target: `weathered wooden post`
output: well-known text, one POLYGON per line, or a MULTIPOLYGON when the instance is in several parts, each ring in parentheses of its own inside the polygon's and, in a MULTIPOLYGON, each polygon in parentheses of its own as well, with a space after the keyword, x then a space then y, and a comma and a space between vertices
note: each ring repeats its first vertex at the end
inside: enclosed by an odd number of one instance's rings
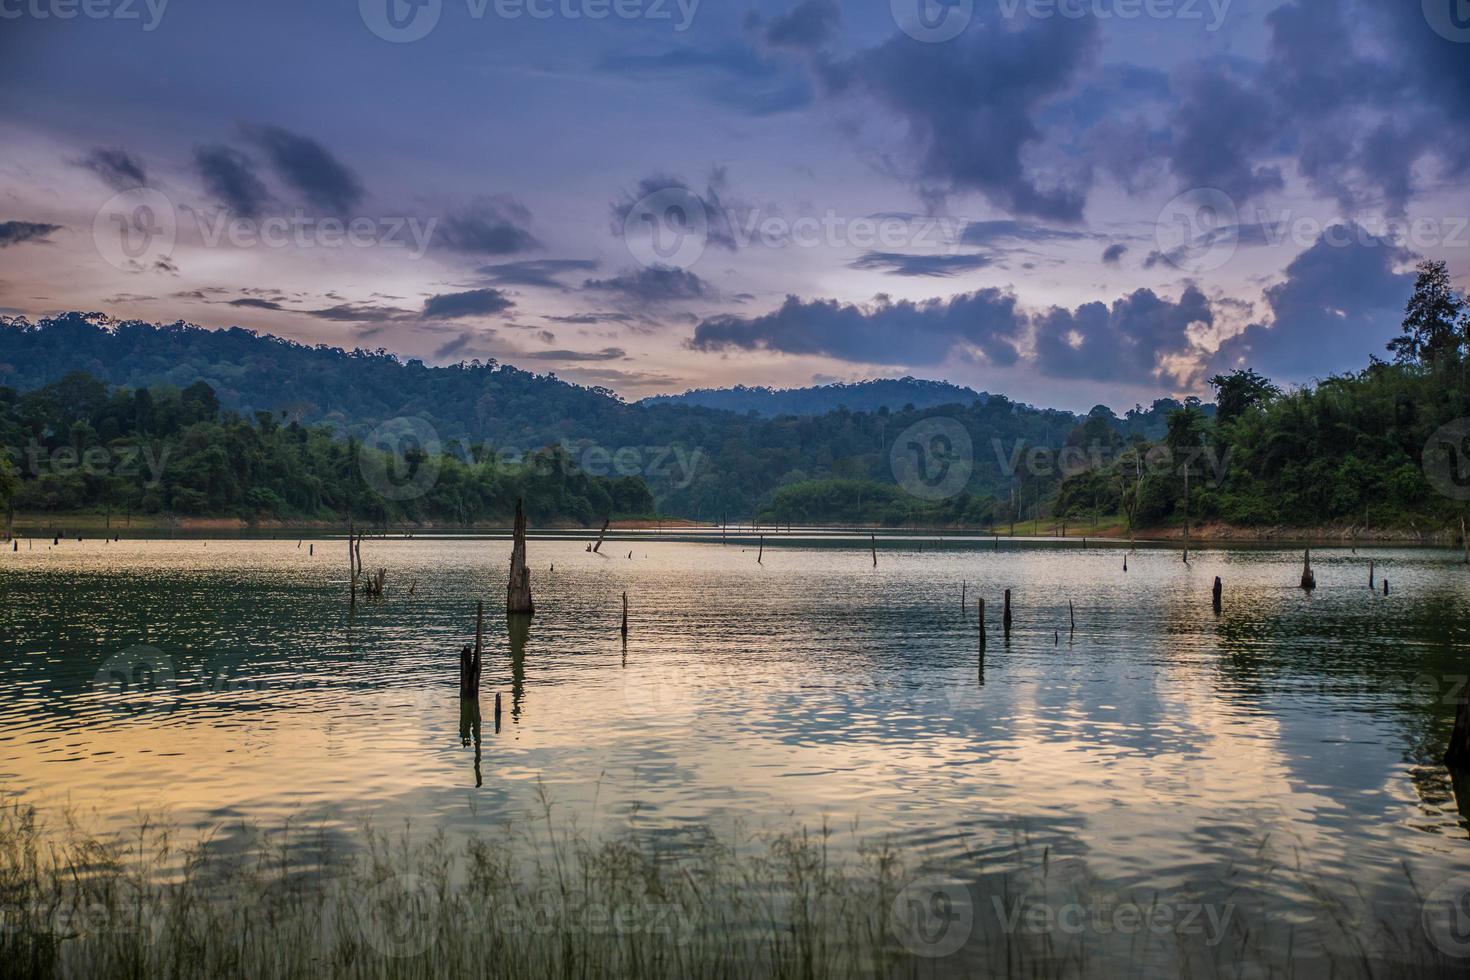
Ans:
POLYGON ((758 564, 763 564, 763 535, 761 535, 759 540, 758 559, 757 558, 758 564))
POLYGON ((501 701, 501 695, 498 691, 495 696, 494 717, 495 732, 498 734, 501 729, 502 706, 501 701))
POLYGON ((507 615, 533 615, 535 611, 529 580, 529 570, 526 558, 526 521, 522 501, 518 497, 513 528, 513 544, 510 562, 510 575, 507 590, 507 615))
POLYGON ((1073 601, 1069 599, 1069 607, 1070 629, 1072 633, 1075 633, 1075 606, 1073 601))
POLYGON ((628 602, 627 591, 622 592, 622 607, 621 636, 625 642, 628 635, 628 602))
POLYGON ((1386 598, 1390 593, 1389 582, 1386 577, 1382 580, 1383 588, 1383 594, 1386 598))
POLYGON ((977 600, 979 646, 982 656, 987 644, 987 636, 985 616, 985 600, 982 598, 977 600))
POLYGON ((962 580, 962 598, 961 602, 962 612, 962 616, 967 615, 967 582, 962 580))
POLYGON ((1311 566, 1310 549, 1305 550, 1304 567, 1301 578, 1300 586, 1303 590, 1310 591, 1314 590, 1316 586, 1315 576, 1311 566))
POLYGON ((1128 563, 1126 552, 1125 554, 1123 566, 1123 570, 1126 574, 1129 570, 1128 563))
POLYGON ((1004 633, 1007 641, 1010 637, 1012 622, 1011 589, 1006 589, 1004 595, 1003 624, 1004 633))
POLYGON ((876 552, 876 544, 875 535, 870 534, 870 545, 873 567, 877 567, 876 552))
POLYGON ((599 553, 606 533, 610 523, 610 518, 605 518, 596 543, 591 549, 593 553, 599 553))
POLYGON ((1218 617, 1222 612, 1223 588, 1222 579, 1218 576, 1214 579, 1213 592, 1213 608, 1214 612, 1218 617))
POLYGON ((473 647, 467 645, 461 650, 460 694, 463 699, 477 700, 482 669, 483 639, 483 601, 477 601, 475 640, 473 647))
POLYGON ((1462 771, 1470 767, 1470 689, 1461 684, 1456 701, 1456 710, 1454 724, 1447 749, 1443 759, 1445 765, 1453 770, 1462 771))
POLYGON ((1375 564, 1373 560, 1370 560, 1369 573, 1369 584, 1370 590, 1374 590, 1376 588, 1375 577, 1375 564))

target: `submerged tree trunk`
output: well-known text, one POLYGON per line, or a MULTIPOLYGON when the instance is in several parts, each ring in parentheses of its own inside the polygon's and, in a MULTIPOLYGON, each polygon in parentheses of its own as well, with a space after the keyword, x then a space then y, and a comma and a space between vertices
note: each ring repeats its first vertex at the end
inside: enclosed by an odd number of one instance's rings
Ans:
POLYGON ((599 553, 610 523, 610 519, 605 519, 595 545, 591 549, 593 553, 599 553))
POLYGON ((518 498, 513 528, 513 547, 510 562, 510 573, 507 592, 507 614, 534 614, 534 604, 532 598, 526 556, 526 521, 521 500, 518 498))
POLYGON ((1470 689, 1462 686, 1458 695, 1454 725, 1443 761, 1446 766, 1453 770, 1464 771, 1470 768, 1470 689))

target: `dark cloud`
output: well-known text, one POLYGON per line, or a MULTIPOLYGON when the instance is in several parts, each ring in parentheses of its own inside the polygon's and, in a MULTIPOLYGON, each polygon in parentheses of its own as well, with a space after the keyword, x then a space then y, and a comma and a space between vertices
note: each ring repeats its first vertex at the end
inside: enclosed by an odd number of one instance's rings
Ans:
POLYGON ((1195 70, 1182 84, 1182 100, 1173 114, 1174 141, 1170 166, 1185 188, 1219 188, 1239 204, 1268 191, 1278 190, 1285 186, 1279 167, 1255 163, 1256 156, 1270 149, 1280 137, 1281 123, 1270 100, 1220 67, 1195 70))
POLYGON ((445 216, 434 232, 436 243, 459 253, 487 255, 507 255, 539 248, 541 243, 524 227, 531 221, 530 211, 509 196, 485 196, 477 199, 458 211, 445 216))
POLYGON ((1043 139, 1037 116, 1046 103, 1066 90, 1097 49, 1097 29, 1093 18, 1031 20, 1019 28, 994 14, 984 19, 977 10, 975 23, 961 36, 942 44, 922 44, 902 34, 848 59, 821 63, 821 74, 832 94, 865 94, 903 120, 918 154, 918 182, 947 191, 979 193, 1014 214, 1071 222, 1081 217, 1088 182, 1086 173, 1072 175, 1064 182, 1043 181, 1023 158, 1043 139))
MULTIPOLYGON (((727 180, 724 169, 716 169, 702 194, 694 191, 690 184, 681 177, 665 174, 656 174, 641 178, 633 192, 624 192, 609 205, 611 234, 622 239, 629 216, 638 204, 651 195, 673 193, 665 203, 686 203, 693 207, 703 206, 705 214, 706 245, 735 252, 737 243, 720 198, 719 189, 727 180)), ((685 227, 697 227, 697 217, 681 217, 668 219, 682 221, 685 227)))
POLYGON ((241 152, 221 144, 194 146, 195 166, 208 192, 236 214, 246 218, 258 218, 269 198, 269 194, 262 180, 256 175, 252 161, 241 152))
POLYGON ((515 304, 499 289, 478 289, 464 292, 434 295, 425 301, 422 313, 425 318, 444 319, 496 314, 512 308, 515 304))
POLYGON ((766 43, 776 47, 787 47, 808 50, 818 50, 834 39, 841 25, 842 20, 840 7, 830 0, 803 0, 789 11, 770 20, 765 29, 764 36, 766 43))
POLYGON ((988 246, 1006 242, 1031 244, 1058 241, 1073 241, 1100 238, 1097 234, 1083 230, 1042 226, 1013 220, 988 220, 968 223, 961 234, 961 241, 967 245, 988 246))
POLYGON ((143 165, 128 153, 120 148, 106 148, 101 147, 93 149, 87 156, 77 161, 77 165, 92 172, 111 188, 118 191, 128 190, 146 185, 148 181, 143 165))
POLYGON ((1101 259, 1104 264, 1117 266, 1123 257, 1127 252, 1129 248, 1125 245, 1120 243, 1115 243, 1106 247, 1102 254, 1101 259))
POLYGON ((1224 371, 1247 365, 1271 376, 1298 382, 1361 368, 1369 355, 1383 356, 1386 343, 1400 332, 1404 306, 1412 290, 1414 274, 1394 271, 1414 257, 1389 240, 1378 238, 1356 225, 1346 224, 1327 229, 1314 245, 1296 257, 1286 268, 1284 281, 1266 288, 1265 295, 1271 313, 1270 322, 1252 324, 1242 333, 1225 341, 1215 356, 1212 367, 1224 371))
POLYGON ((595 271, 599 265, 598 261, 571 259, 540 259, 494 264, 481 267, 475 271, 490 285, 513 285, 563 289, 570 288, 555 277, 563 273, 595 271))
POLYGON ((475 339, 472 333, 464 332, 442 345, 433 352, 433 358, 437 360, 445 359, 463 353, 475 339))
POLYGON ((374 323, 393 322, 414 319, 414 314, 409 311, 393 307, 376 306, 371 304, 351 303, 342 303, 331 307, 301 311, 315 318, 332 321, 363 323, 374 323))
POLYGON ((51 234, 62 229, 61 225, 24 221, 0 221, 0 249, 29 242, 46 242, 51 234))
POLYGON ((1212 325, 1215 318, 1208 299, 1198 288, 1189 285, 1177 303, 1158 296, 1150 289, 1140 289, 1108 306, 1099 302, 1087 303, 1073 310, 1055 307, 1034 317, 1036 363, 1041 373, 1057 378, 1072 378, 1140 384, 1155 382, 1159 374, 1161 357, 1187 354, 1192 348, 1188 332, 1193 323, 1212 325))
POLYGON ((249 308, 273 311, 287 311, 286 307, 275 301, 249 297, 228 300, 228 305, 236 307, 249 308))
POLYGON ((575 325, 597 325, 607 323, 627 323, 636 321, 636 317, 630 313, 610 312, 603 313, 589 313, 558 316, 546 316, 545 319, 554 322, 575 325))
POLYGON ((583 289, 616 293, 628 299, 653 304, 670 301, 706 299, 715 296, 715 291, 695 273, 683 269, 665 266, 652 266, 626 272, 608 279, 588 279, 583 282, 583 289))
POLYGON ((1017 311, 1015 297, 994 288, 922 302, 894 301, 882 296, 871 306, 859 306, 831 300, 804 301, 790 295, 778 311, 751 319, 727 315, 699 322, 689 346, 695 350, 765 349, 800 355, 824 355, 854 362, 902 365, 938 365, 957 347, 976 347, 992 365, 1010 366, 1019 360, 1018 344, 1025 318, 1017 311))
POLYGON ((625 349, 614 347, 609 347, 598 351, 588 352, 582 352, 570 350, 549 350, 519 354, 520 358, 535 360, 552 360, 568 362, 602 362, 628 359, 625 349))
POLYGON ((331 214, 345 217, 364 199, 365 191, 357 176, 316 140, 272 125, 252 125, 244 127, 245 134, 264 151, 279 177, 302 194, 309 204, 331 214))
POLYGON ((934 255, 913 255, 897 253, 872 251, 864 254, 852 262, 848 267, 863 270, 875 270, 906 277, 949 277, 962 272, 983 268, 992 263, 991 257, 981 254, 934 255))

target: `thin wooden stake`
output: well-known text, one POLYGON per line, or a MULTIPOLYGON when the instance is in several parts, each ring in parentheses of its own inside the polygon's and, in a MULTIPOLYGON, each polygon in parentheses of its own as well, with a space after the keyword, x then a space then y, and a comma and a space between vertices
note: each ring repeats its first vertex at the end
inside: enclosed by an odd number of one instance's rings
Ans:
POLYGON ((758 564, 763 564, 763 534, 759 539, 758 564))
POLYGON ((1218 617, 1222 612, 1223 590, 1222 579, 1217 576, 1214 581, 1213 590, 1213 608, 1214 612, 1218 617))
POLYGON ((622 594, 622 611, 621 634, 622 638, 626 640, 628 633, 628 600, 626 590, 622 594))
POLYGON ((987 644, 987 640, 985 614, 985 600, 982 598, 977 600, 978 629, 979 639, 979 646, 982 656, 987 644))
POLYGON ((1006 589, 1004 595, 1003 626, 1006 639, 1010 637, 1012 622, 1011 589, 1006 589))
POLYGON ((870 534, 870 545, 873 567, 877 568, 876 551, 876 544, 875 535, 870 534))

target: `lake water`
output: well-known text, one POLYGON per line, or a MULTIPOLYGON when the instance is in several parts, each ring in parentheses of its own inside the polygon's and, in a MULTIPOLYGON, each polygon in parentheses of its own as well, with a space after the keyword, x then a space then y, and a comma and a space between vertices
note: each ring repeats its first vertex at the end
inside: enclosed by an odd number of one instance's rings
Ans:
POLYGON ((0 561, 0 789, 35 803, 71 803, 119 829, 147 810, 199 828, 306 821, 347 834, 361 821, 466 830, 538 814, 543 791, 558 811, 597 833, 631 828, 676 839, 706 828, 832 824, 842 842, 881 837, 922 858, 1009 861, 1019 840, 1120 890, 1187 888, 1268 861, 1297 867, 1301 878, 1255 885, 1289 908, 1308 908, 1310 887, 1354 889, 1390 915, 1417 916, 1415 891, 1470 870, 1470 802, 1439 764, 1458 686, 1470 668, 1470 571, 1446 550, 1315 550, 1316 593, 1299 590, 1300 550, 1254 549, 1136 550, 1111 545, 880 536, 874 568, 866 535, 768 534, 760 564, 754 536, 640 534, 612 539, 594 556, 584 534, 532 537, 530 556, 538 614, 523 636, 508 634, 503 609, 509 541, 501 535, 367 539, 365 565, 388 568, 387 601, 349 609, 344 540, 27 540, 0 561), (475 600, 487 607, 481 756, 461 738, 456 651, 473 637, 475 600), (150 661, 164 682, 121 690, 121 672, 150 661), (987 601, 988 643, 981 667, 975 599, 987 601), (1001 630, 1004 589, 1014 591, 1015 623, 1008 643, 1001 630), (1368 589, 1369 559, 1391 583, 1390 596, 1368 589), (620 595, 631 604, 630 638, 619 639, 620 595), (1225 580, 1224 613, 1210 609, 1214 576, 1225 580), (496 691, 505 705, 499 732, 490 716, 496 691))

